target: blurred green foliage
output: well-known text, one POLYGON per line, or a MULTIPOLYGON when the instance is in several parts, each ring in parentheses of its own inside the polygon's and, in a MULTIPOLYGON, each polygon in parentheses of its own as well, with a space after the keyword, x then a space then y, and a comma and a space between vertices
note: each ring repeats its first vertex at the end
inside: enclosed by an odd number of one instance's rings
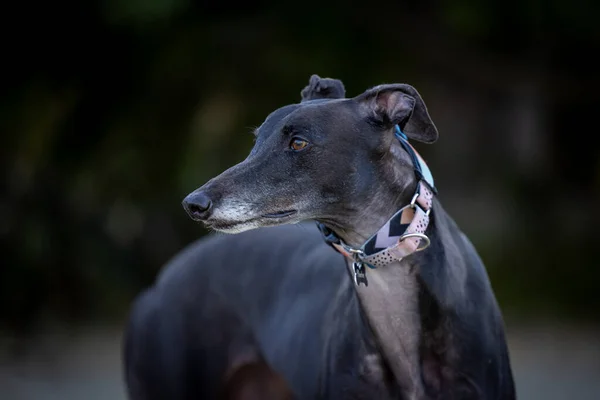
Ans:
POLYGON ((516 315, 550 314, 595 319, 600 305, 597 236, 600 167, 593 118, 598 107, 598 60, 590 56, 600 50, 597 3, 581 1, 442 1, 378 3, 353 6, 340 2, 197 3, 183 0, 107 0, 98 2, 15 4, 4 15, 5 62, 0 109, 2 180, 0 184, 0 230, 3 259, 0 275, 0 321, 9 329, 27 330, 50 319, 122 318, 134 294, 151 283, 163 262, 205 231, 186 217, 179 204, 184 195, 246 155, 252 145, 251 131, 272 109, 299 100, 299 92, 312 73, 343 79, 350 97, 381 82, 408 82, 420 89, 443 136, 435 147, 418 146, 434 170, 443 202, 481 251, 502 306, 516 315))

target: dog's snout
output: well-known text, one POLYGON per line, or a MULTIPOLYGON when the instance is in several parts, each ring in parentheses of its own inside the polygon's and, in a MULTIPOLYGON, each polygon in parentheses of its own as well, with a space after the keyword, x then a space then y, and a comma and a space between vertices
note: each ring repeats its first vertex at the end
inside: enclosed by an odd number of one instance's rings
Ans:
POLYGON ((183 201, 183 206, 186 211, 191 218, 196 221, 201 221, 205 220, 210 216, 212 209, 212 201, 205 192, 193 192, 186 197, 183 201))

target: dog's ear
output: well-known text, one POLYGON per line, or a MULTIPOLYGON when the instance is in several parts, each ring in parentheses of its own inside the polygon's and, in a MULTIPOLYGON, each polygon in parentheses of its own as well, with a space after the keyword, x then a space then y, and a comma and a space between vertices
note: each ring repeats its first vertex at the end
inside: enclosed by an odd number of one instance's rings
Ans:
POLYGON ((335 99, 344 98, 345 94, 345 88, 343 84, 340 80, 329 78, 322 78, 315 74, 310 77, 309 83, 301 92, 301 96, 302 102, 310 100, 321 99, 335 99))
POLYGON ((387 84, 377 86, 368 90, 354 99, 359 102, 360 111, 365 117, 390 128, 398 124, 403 131, 409 138, 426 143, 432 143, 436 141, 438 137, 438 131, 430 117, 424 102, 416 89, 409 85, 405 84, 387 84))

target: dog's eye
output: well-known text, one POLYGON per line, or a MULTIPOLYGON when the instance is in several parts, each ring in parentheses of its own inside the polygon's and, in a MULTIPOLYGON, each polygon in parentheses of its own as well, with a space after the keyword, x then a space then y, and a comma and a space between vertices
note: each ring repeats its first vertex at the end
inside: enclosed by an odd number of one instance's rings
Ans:
POLYGON ((307 147, 308 146, 308 142, 306 140, 298 138, 293 138, 290 143, 290 148, 295 151, 300 151, 307 147))

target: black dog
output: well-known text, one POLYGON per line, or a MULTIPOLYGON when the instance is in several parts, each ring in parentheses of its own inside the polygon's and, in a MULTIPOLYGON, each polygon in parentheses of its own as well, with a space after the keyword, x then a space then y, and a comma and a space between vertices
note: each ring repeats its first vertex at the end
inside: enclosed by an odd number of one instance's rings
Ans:
POLYGON ((408 143, 408 138, 428 143, 436 141, 438 133, 417 90, 402 84, 376 86, 355 98, 345 99, 342 82, 313 76, 302 94, 302 102, 275 110, 256 131, 256 145, 247 159, 208 182, 183 200, 189 215, 218 231, 234 233, 311 219, 319 222, 328 242, 346 257, 348 262, 324 243, 315 229, 303 225, 253 230, 235 235, 216 236, 194 244, 169 264, 155 285, 138 298, 132 312, 125 343, 126 378, 131 399, 184 399, 213 398, 258 399, 317 398, 340 399, 515 399, 515 394, 502 319, 484 267, 474 248, 434 197, 435 187, 424 163, 408 143))

